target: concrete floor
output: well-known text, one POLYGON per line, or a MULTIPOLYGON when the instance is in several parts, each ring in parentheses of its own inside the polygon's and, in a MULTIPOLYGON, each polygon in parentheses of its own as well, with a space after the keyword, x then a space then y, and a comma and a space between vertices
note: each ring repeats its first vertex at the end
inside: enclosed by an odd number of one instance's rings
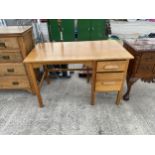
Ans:
MULTIPOLYGON (((41 91, 45 107, 41 109, 37 107, 37 101, 36 97, 24 91, 0 91, 0 134, 122 134, 155 134, 155 84, 150 84, 139 81, 134 85, 131 94, 131 98, 129 102, 122 101, 122 105, 118 106, 114 104, 116 96, 116 93, 105 93, 97 94, 96 106, 90 106, 90 85, 83 79, 79 79, 75 73, 74 76, 69 80, 59 79, 53 81, 50 85, 44 84, 41 91)), ((138 34, 143 34, 154 31, 154 23, 148 23, 143 21, 141 22, 132 23, 122 22, 112 22, 111 25, 113 34, 117 34, 121 38, 137 38, 138 34)))
POLYGON ((90 84, 87 83, 86 80, 78 78, 77 74, 74 74, 71 79, 61 79, 53 80, 49 86, 45 82, 41 91, 45 107, 41 109, 37 107, 37 101, 36 97, 24 91, 0 91, 0 134, 91 134, 95 135, 100 134, 122 134, 120 135, 129 134, 155 134, 155 84, 150 84, 139 81, 134 85, 131 94, 131 98, 129 102, 122 101, 122 105, 118 106, 114 104, 116 96, 116 93, 105 93, 97 94, 97 98, 95 106, 90 105, 90 84))

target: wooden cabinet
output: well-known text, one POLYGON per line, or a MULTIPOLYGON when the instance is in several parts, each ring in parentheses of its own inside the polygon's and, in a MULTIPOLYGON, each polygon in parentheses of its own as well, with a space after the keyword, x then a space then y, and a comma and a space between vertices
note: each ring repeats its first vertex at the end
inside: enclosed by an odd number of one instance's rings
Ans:
POLYGON ((7 27, 1 27, 0 30, 0 89, 21 89, 32 90, 31 83, 31 79, 28 78, 29 71, 28 71, 23 63, 23 59, 27 56, 34 46, 32 36, 32 28, 29 26, 11 26, 7 27))
POLYGON ((155 40, 153 39, 146 38, 144 39, 129 39, 124 41, 124 46, 133 56, 134 54, 135 59, 130 61, 128 70, 127 75, 127 91, 124 97, 125 100, 129 100, 130 91, 132 86, 137 80, 141 79, 142 81, 152 83, 150 82, 155 82, 155 40))

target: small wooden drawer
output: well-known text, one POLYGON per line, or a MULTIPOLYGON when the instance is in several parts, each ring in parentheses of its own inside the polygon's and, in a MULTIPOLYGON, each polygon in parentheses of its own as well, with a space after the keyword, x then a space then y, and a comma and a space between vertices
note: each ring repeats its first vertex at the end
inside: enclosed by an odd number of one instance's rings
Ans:
POLYGON ((96 91, 117 91, 121 89, 121 85, 123 81, 124 73, 97 73, 96 78, 96 88, 95 86, 96 91))
POLYGON ((17 75, 26 75, 25 69, 23 64, 21 63, 7 63, 3 64, 4 63, 0 64, 0 76, 5 76, 12 75, 10 76, 17 75))
POLYGON ((106 61, 102 62, 98 62, 97 65, 97 72, 101 72, 116 71, 125 71, 126 65, 127 65, 127 61, 106 61))
POLYGON ((0 38, 0 50, 7 49, 19 49, 19 46, 18 41, 16 37, 12 37, 8 38, 0 38))
POLYGON ((23 88, 30 88, 29 82, 26 76, 4 76, 0 77, 0 89, 16 89, 20 88, 18 89, 23 88))
POLYGON ((20 53, 18 52, 0 52, 0 62, 6 62, 4 63, 11 62, 21 62, 22 61, 22 57, 20 53))

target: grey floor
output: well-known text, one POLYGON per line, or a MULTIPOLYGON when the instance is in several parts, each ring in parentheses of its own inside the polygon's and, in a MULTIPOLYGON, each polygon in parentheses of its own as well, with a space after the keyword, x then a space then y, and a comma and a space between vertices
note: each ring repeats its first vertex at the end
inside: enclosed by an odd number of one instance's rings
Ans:
POLYGON ((45 82, 41 91, 45 107, 41 109, 37 107, 37 101, 36 97, 24 91, 0 91, 0 134, 96 134, 124 134, 155 134, 155 84, 149 84, 138 81, 133 87, 131 94, 131 98, 129 102, 122 101, 122 105, 118 106, 114 105, 116 93, 105 93, 97 94, 97 98, 95 107, 90 105, 90 84, 87 83, 86 80, 78 78, 77 74, 74 74, 71 79, 67 80, 62 79, 54 80, 48 86, 45 82))

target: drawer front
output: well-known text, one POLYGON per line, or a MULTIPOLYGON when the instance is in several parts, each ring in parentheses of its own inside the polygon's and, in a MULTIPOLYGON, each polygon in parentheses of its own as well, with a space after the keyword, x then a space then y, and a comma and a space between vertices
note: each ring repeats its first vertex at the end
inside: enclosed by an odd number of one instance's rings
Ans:
POLYGON ((150 64, 148 63, 140 62, 140 63, 137 68, 135 75, 138 77, 153 77, 153 75, 154 73, 153 74, 154 70, 153 72, 154 68, 155 62, 151 64, 150 62, 150 64))
POLYGON ((145 63, 154 63, 155 61, 155 53, 144 53, 141 57, 141 61, 145 63))
POLYGON ((21 63, 7 63, 3 64, 4 63, 0 64, 0 75, 2 76, 4 76, 13 75, 11 76, 16 75, 26 75, 26 73, 24 65, 21 63))
POLYGON ((98 73, 96 76, 96 88, 95 86, 96 91, 117 91, 121 89, 121 86, 123 81, 124 73, 105 73, 101 74, 103 73, 98 73))
POLYGON ((4 77, 0 77, 0 89, 15 89, 26 88, 30 88, 29 82, 26 76, 2 76, 4 77))
POLYGON ((97 65, 97 72, 101 72, 116 71, 124 71, 126 68, 127 62, 125 61, 107 61, 103 62, 98 62, 97 65))
POLYGON ((9 38, 0 38, 0 50, 7 49, 19 49, 19 46, 18 41, 16 37, 13 37, 9 38))
POLYGON ((21 62, 22 61, 22 57, 20 53, 18 52, 0 52, 0 62, 21 62))

